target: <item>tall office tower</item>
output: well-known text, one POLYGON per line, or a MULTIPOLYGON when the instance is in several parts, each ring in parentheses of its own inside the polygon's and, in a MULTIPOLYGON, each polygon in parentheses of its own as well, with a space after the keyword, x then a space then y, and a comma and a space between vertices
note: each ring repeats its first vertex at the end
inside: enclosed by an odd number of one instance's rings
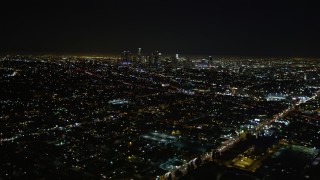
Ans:
POLYGON ((176 58, 178 61, 179 57, 179 54, 176 54, 176 58))
POLYGON ((304 76, 304 80, 307 81, 308 80, 307 75, 305 72, 304 76))
POLYGON ((172 66, 177 66, 178 64, 178 63, 177 59, 173 56, 172 57, 171 55, 170 60, 172 66))
POLYGON ((158 65, 160 65, 161 64, 163 60, 162 59, 162 53, 159 52, 158 55, 158 65))
POLYGON ((121 60, 124 61, 130 61, 131 59, 131 55, 130 51, 123 51, 121 55, 121 60))
POLYGON ((153 54, 152 53, 150 54, 147 56, 146 55, 146 60, 148 65, 152 65, 153 63, 153 54))
POLYGON ((211 56, 209 56, 209 63, 213 63, 213 57, 211 56))
POLYGON ((153 63, 151 64, 155 65, 159 65, 160 63, 160 55, 162 54, 157 51, 156 51, 152 54, 153 58, 153 63))
POLYGON ((142 61, 141 48, 138 48, 138 54, 137 59, 139 63, 142 61))
POLYGON ((158 54, 159 58, 159 62, 161 63, 163 59, 162 60, 163 56, 162 58, 162 53, 159 52, 158 54))

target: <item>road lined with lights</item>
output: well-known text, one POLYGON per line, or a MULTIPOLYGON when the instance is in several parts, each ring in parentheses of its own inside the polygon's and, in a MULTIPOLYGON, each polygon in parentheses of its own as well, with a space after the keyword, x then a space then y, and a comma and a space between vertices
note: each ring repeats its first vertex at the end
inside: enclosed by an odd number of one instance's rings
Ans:
MULTIPOLYGON (((201 158, 201 162, 200 166, 206 163, 214 160, 213 157, 213 153, 217 153, 221 155, 224 152, 232 148, 236 144, 242 140, 245 140, 245 138, 241 137, 241 134, 240 136, 231 138, 225 142, 222 143, 225 144, 217 148, 212 152, 207 153, 199 156, 201 158)), ((244 134, 249 133, 255 134, 261 130, 261 129, 275 121, 279 119, 280 118, 282 118, 290 112, 292 111, 298 106, 316 98, 320 92, 320 90, 319 90, 315 92, 313 96, 304 101, 300 101, 279 113, 275 115, 271 119, 260 124, 250 132, 244 132, 244 134)), ((197 158, 195 158, 191 160, 186 164, 180 166, 176 166, 176 168, 174 171, 168 172, 163 176, 162 177, 158 177, 158 179, 167 178, 171 175, 172 180, 173 179, 177 178, 173 172, 175 172, 179 170, 184 175, 185 175, 189 172, 187 172, 187 167, 192 164, 195 168, 196 169, 197 167, 195 161, 196 163, 197 158)))

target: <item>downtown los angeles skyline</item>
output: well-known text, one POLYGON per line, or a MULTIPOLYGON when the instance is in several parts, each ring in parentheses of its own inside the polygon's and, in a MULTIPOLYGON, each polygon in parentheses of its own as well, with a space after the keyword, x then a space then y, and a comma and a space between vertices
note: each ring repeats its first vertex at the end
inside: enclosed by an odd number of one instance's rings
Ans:
POLYGON ((319 43, 320 38, 318 21, 319 17, 315 4, 308 2, 265 1, 261 2, 249 1, 199 1, 179 0, 171 1, 149 0, 126 1, 122 0, 98 1, 46 1, 32 0, 27 2, 21 1, 12 1, 2 4, 3 9, 0 13, 2 28, 0 36, 1 41, 0 54, 11 53, 24 53, 35 54, 40 53, 93 54, 118 54, 125 49, 134 51, 140 46, 144 52, 152 52, 156 50, 172 54, 178 53, 185 54, 224 55, 273 56, 319 56, 319 43))

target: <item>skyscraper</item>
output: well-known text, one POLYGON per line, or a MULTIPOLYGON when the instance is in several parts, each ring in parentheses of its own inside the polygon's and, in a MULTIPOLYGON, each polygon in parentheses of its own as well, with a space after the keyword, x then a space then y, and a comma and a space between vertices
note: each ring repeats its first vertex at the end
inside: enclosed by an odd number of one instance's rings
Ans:
POLYGON ((130 61, 131 59, 131 55, 130 51, 123 51, 121 55, 121 60, 124 61, 130 61))
POLYGON ((142 48, 138 48, 138 54, 137 59, 140 64, 142 60, 141 49, 142 48))
POLYGON ((156 51, 152 54, 153 58, 153 65, 157 65, 156 66, 160 64, 160 59, 161 53, 160 53, 157 51, 156 51))
POLYGON ((213 57, 211 56, 209 56, 209 63, 212 63, 213 61, 213 57))

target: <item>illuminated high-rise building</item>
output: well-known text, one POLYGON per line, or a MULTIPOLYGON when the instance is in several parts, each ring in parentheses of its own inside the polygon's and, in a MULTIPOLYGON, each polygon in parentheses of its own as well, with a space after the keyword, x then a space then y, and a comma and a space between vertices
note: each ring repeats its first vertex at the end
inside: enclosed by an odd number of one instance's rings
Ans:
POLYGON ((142 61, 141 48, 138 48, 138 54, 137 58, 138 62, 141 62, 142 61))
POLYGON ((130 61, 131 59, 131 55, 130 51, 123 51, 121 55, 121 60, 124 61, 130 61))
POLYGON ((152 55, 153 59, 153 63, 152 64, 157 66, 158 65, 160 64, 161 53, 160 53, 157 51, 155 51, 152 55))

